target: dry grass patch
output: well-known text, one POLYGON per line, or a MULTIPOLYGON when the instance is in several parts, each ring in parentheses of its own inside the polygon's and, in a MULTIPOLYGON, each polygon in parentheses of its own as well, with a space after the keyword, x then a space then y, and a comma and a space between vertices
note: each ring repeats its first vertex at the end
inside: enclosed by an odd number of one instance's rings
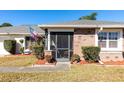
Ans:
POLYGON ((32 55, 30 56, 20 56, 6 57, 0 57, 0 66, 9 67, 17 67, 26 66, 34 64, 34 61, 35 63, 37 59, 32 55))
POLYGON ((109 80, 109 82, 113 81, 112 82, 118 81, 119 83, 119 81, 123 82, 124 80, 124 68, 122 67, 105 67, 99 66, 92 64, 88 64, 90 65, 73 65, 71 66, 71 70, 66 71, 54 72, 42 72, 36 73, 38 72, 30 73, 0 73, 0 81, 3 82, 7 81, 10 82, 23 82, 21 81, 26 82, 105 82, 103 81, 108 82, 109 80))

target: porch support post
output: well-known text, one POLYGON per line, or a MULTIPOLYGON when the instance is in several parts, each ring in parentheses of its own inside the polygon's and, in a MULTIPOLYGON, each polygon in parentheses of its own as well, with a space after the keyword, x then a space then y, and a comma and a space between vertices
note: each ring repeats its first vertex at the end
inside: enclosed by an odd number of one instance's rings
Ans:
POLYGON ((50 50, 50 32, 48 30, 48 50, 50 50))

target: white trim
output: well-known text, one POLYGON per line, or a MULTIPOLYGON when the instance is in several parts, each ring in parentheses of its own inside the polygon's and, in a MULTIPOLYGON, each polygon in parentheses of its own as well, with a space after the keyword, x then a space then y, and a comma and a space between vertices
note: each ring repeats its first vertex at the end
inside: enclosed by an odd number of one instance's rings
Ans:
POLYGON ((48 43, 47 46, 48 44, 47 48, 48 46, 48 51, 50 51, 50 32, 48 30, 48 43))
POLYGON ((119 24, 115 25, 117 24, 113 25, 87 25, 83 24, 81 25, 37 25, 40 27, 44 27, 42 28, 47 27, 45 28, 50 27, 72 27, 76 28, 74 27, 79 28, 88 28, 86 27, 91 28, 95 28, 93 27, 98 28, 102 27, 105 28, 124 28, 124 25, 123 24, 121 25, 122 24, 118 25, 119 24))
MULTIPOLYGON (((119 32, 118 46, 118 48, 101 48, 101 51, 105 52, 106 51, 111 51, 109 52, 115 51, 113 52, 119 51, 123 51, 123 30, 122 29, 119 31, 111 31, 113 30, 109 31, 105 30, 102 32, 119 32)), ((98 33, 97 35, 98 30, 94 31, 96 32, 95 35, 95 46, 98 46, 98 33)), ((107 46, 108 46, 108 45, 107 44, 107 46)))
POLYGON ((97 35, 99 31, 95 30, 95 46, 98 46, 98 35, 97 35))
MULTIPOLYGON (((22 34, 26 35, 24 34, 29 35, 30 35, 30 33, 0 33, 0 35, 21 35, 19 34, 24 35, 22 34)), ((43 33, 37 33, 40 34, 45 34, 43 33)))
POLYGON ((48 49, 46 50, 50 51, 50 32, 66 32, 64 33, 69 32, 74 32, 74 29, 69 29, 71 28, 67 29, 61 28, 60 29, 56 28, 48 28, 48 42, 47 40, 48 44, 47 45, 48 49))

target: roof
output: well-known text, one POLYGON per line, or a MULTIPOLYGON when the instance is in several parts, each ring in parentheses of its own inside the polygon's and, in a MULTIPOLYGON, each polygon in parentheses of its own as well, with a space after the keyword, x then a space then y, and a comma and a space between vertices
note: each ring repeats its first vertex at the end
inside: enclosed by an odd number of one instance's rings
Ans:
POLYGON ((53 24, 52 24, 38 25, 41 27, 124 27, 124 22, 118 22, 104 21, 90 20, 74 20, 76 21, 65 22, 53 24))
MULTIPOLYGON (((29 26, 14 26, 10 27, 0 27, 0 34, 30 34, 29 30, 29 26)), ((40 34, 44 34, 45 33, 43 29, 42 29, 37 26, 31 26, 32 28, 40 34)))

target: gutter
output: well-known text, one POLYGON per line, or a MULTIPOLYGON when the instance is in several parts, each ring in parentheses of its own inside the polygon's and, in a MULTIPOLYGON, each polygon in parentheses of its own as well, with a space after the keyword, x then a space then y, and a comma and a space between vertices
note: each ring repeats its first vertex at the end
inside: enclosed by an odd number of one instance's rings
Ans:
MULTIPOLYGON (((14 35, 30 35, 30 33, 12 33, 6 32, 8 33, 0 33, 0 35, 11 35, 9 34, 14 35)), ((44 35, 44 33, 40 33, 38 34, 44 35)))
POLYGON ((103 62, 99 60, 98 62, 102 65, 104 65, 104 63, 103 62))
POLYGON ((61 27, 65 27, 74 28, 101 28, 99 27, 108 28, 124 28, 124 25, 120 25, 116 24, 114 25, 38 25, 38 27, 47 28, 61 27))

